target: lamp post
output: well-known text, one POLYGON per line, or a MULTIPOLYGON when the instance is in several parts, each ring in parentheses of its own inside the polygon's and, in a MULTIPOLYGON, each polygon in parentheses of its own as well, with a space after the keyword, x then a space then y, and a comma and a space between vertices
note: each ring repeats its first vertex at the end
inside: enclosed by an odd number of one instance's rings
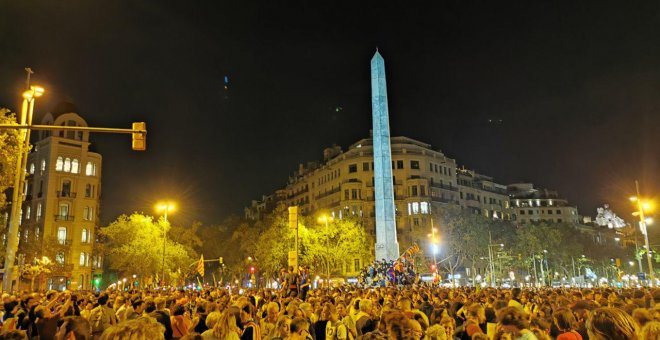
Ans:
POLYGON ((329 260, 330 252, 329 245, 330 241, 329 226, 329 222, 331 222, 334 220, 332 216, 329 216, 325 214, 322 214, 318 219, 319 223, 325 223, 326 231, 327 233, 328 231, 328 236, 326 242, 326 250, 327 254, 326 261, 326 267, 327 271, 326 280, 327 280, 326 285, 326 287, 329 291, 330 287, 330 273, 329 260))
POLYGON ((647 224, 650 224, 645 217, 645 212, 649 212, 653 209, 653 204, 651 201, 640 198, 639 185, 638 181, 635 181, 636 189, 637 196, 630 197, 630 201, 637 203, 637 211, 633 213, 633 216, 639 216, 640 222, 639 220, 640 229, 645 238, 645 245, 647 253, 647 261, 649 273, 650 287, 653 287, 655 283, 654 280, 655 280, 652 261, 652 255, 648 237, 647 228, 647 224))
POLYGON ((491 284, 490 282, 491 288, 495 282, 494 279, 494 267, 495 269, 494 262, 494 257, 492 249, 492 247, 498 247, 503 248, 505 244, 492 244, 492 237, 490 231, 489 234, 489 243, 488 247, 489 257, 490 277, 491 284))
MULTIPOLYGON (((30 133, 30 129, 23 129, 17 134, 18 149, 14 180, 9 230, 7 236, 7 241, 3 282, 3 290, 11 292, 12 287, 14 263, 18 246, 18 233, 22 202, 25 198, 24 185, 27 160, 29 149, 30 133)), ((35 86, 30 86, 28 90, 24 91, 22 95, 23 99, 19 125, 31 125, 34 109, 35 99, 43 95, 45 90, 41 87, 35 86)))
POLYGON ((162 282, 164 287, 165 279, 165 259, 166 239, 166 235, 167 231, 166 227, 169 226, 168 217, 168 213, 173 212, 176 208, 175 204, 171 202, 161 202, 156 205, 156 210, 163 213, 164 224, 163 227, 163 232, 162 267, 162 282))
POLYGON ((427 235, 430 239, 430 241, 432 249, 434 268, 434 272, 437 276, 437 261, 438 245, 439 241, 437 237, 436 236, 436 232, 439 232, 438 231, 434 226, 433 218, 431 216, 431 233, 427 235))

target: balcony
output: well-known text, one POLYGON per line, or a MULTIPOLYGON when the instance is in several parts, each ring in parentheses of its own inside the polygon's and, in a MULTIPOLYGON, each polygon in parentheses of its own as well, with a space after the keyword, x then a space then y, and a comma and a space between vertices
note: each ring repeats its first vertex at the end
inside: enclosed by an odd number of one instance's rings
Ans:
POLYGON ((450 186, 445 184, 437 183, 433 183, 429 186, 436 188, 444 189, 452 191, 458 191, 458 187, 454 186, 450 186))
POLYGON ((65 191, 57 191, 57 197, 62 198, 66 197, 67 198, 76 198, 76 194, 75 192, 65 191))
POLYGON ((68 246, 72 245, 73 241, 72 239, 57 239, 57 242, 59 245, 68 246))
POLYGON ((70 215, 54 215, 55 217, 55 221, 74 221, 74 216, 70 215))
POLYGON ((317 200, 331 195, 336 193, 340 192, 341 189, 338 187, 334 189, 320 194, 315 197, 317 200))
POLYGON ((432 196, 434 197, 431 197, 432 202, 447 203, 451 203, 458 204, 458 201, 447 198, 437 197, 432 196))

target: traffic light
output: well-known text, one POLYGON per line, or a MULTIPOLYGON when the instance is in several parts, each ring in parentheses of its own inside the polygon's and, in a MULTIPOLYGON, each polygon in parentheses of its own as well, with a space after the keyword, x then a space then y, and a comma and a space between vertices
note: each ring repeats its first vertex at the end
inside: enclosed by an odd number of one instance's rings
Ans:
POLYGON ((219 264, 221 264, 222 266, 223 262, 223 257, 219 257, 219 264))
POLYGON ((433 264, 431 266, 431 271, 435 272, 436 268, 436 266, 437 265, 433 264))
POLYGON ((250 268, 250 273, 253 274, 255 273, 255 268, 256 267, 252 266, 250 268))
POLYGON ((97 288, 100 284, 101 283, 101 279, 98 277, 94 279, 95 286, 97 286, 97 288))
POLYGON ((132 149, 136 151, 146 151, 146 122, 133 122, 132 125, 133 134, 132 132, 132 149))

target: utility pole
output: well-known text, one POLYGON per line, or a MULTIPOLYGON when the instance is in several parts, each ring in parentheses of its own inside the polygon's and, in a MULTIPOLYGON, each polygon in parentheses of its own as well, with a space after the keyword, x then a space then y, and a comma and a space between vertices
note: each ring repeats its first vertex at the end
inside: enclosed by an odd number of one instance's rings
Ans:
POLYGON ((639 184, 637 180, 635 182, 637 197, 631 197, 631 201, 636 202, 637 204, 637 212, 633 213, 634 216, 639 216, 640 221, 639 223, 641 232, 645 237, 645 244, 647 257, 647 261, 649 273, 649 286, 652 287, 655 285, 655 278, 653 269, 652 258, 652 252, 649 244, 647 228, 647 224, 645 216, 645 209, 648 208, 644 206, 649 203, 644 201, 640 195, 639 184))

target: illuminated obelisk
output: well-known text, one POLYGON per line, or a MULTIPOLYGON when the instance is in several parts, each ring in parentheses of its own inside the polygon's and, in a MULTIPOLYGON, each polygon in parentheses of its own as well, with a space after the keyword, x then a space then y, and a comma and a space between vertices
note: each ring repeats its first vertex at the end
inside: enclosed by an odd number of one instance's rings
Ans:
POLYGON ((394 198, 389 120, 384 60, 377 50, 371 61, 371 80, 372 102, 373 136, 375 206, 376 228, 376 235, 375 256, 376 260, 396 260, 399 256, 399 249, 397 239, 394 198))

